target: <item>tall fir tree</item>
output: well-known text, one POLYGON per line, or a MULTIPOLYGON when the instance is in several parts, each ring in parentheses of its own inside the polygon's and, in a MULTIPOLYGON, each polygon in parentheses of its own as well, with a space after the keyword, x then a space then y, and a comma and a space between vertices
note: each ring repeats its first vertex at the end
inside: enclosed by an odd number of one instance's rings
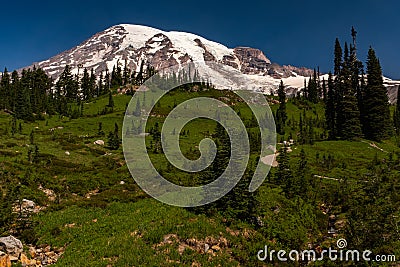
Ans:
POLYGON ((108 71, 108 69, 106 69, 106 72, 104 76, 104 92, 107 93, 111 88, 110 79, 110 75, 108 71))
POLYGON ((383 84, 382 71, 380 63, 374 51, 370 46, 367 59, 367 84, 365 89, 365 93, 363 101, 365 118, 364 135, 369 139, 379 141, 389 136, 392 132, 392 124, 390 118, 389 102, 388 99, 387 91, 383 84))
POLYGON ((324 99, 324 103, 326 104, 327 98, 327 87, 325 78, 323 78, 322 83, 322 98, 324 99))
POLYGON ((0 94, 0 108, 3 109, 12 109, 11 105, 10 107, 11 83, 10 75, 8 72, 7 68, 5 68, 3 74, 2 72, 2 76, 0 86, 1 87, 0 94))
POLYGON ((287 150, 289 149, 285 145, 282 149, 281 147, 278 157, 277 156, 278 168, 276 174, 276 183, 283 186, 284 192, 287 196, 291 195, 291 183, 293 180, 293 175, 289 162, 289 158, 287 150))
POLYGON ((109 91, 108 106, 108 107, 113 108, 114 107, 114 103, 113 96, 111 91, 109 91))
POLYGON ((341 70, 343 70, 343 68, 348 67, 349 67, 350 56, 347 42, 345 42, 343 56, 343 61, 341 70))
MULTIPOLYGON (((78 97, 78 87, 79 85, 77 81, 74 77, 71 72, 71 67, 67 64, 64 70, 61 74, 56 84, 56 89, 57 95, 60 99, 61 102, 63 97, 65 97, 66 102, 76 102, 78 97)), ((62 112, 59 107, 60 114, 62 112)))
POLYGON ((47 104, 48 102, 49 94, 53 85, 52 80, 48 76, 41 68, 37 68, 33 66, 31 78, 32 79, 31 86, 32 84, 31 91, 31 100, 32 112, 36 114, 43 112, 52 113, 49 109, 47 104))
POLYGON ((277 132, 282 135, 286 134, 285 133, 285 127, 287 118, 286 105, 286 98, 285 87, 282 80, 281 81, 278 90, 279 103, 279 107, 276 113, 276 124, 277 132))
POLYGON ((360 112, 360 120, 362 128, 362 132, 365 133, 365 128, 366 124, 365 120, 365 110, 364 99, 366 84, 365 77, 365 73, 363 68, 361 68, 360 81, 360 82, 357 88, 357 95, 358 105, 360 112))
POLYGON ((305 99, 308 99, 307 83, 307 80, 305 77, 304 81, 303 96, 305 99))
POLYGON ((319 88, 318 82, 317 73, 315 69, 312 77, 310 77, 307 90, 308 94, 308 100, 314 103, 317 103, 318 101, 318 86, 319 88))
POLYGON ((396 133, 399 134, 400 134, 400 85, 399 88, 397 90, 397 100, 396 107, 394 113, 394 125, 396 129, 396 133))
POLYGON ((17 107, 16 114, 18 119, 23 119, 28 121, 32 121, 33 119, 32 109, 31 104, 31 99, 29 90, 31 83, 30 79, 31 77, 29 71, 25 70, 23 70, 21 76, 20 82, 19 83, 17 104, 16 109, 17 107))
POLYGON ((123 85, 127 85, 130 81, 130 71, 127 61, 127 59, 125 59, 124 64, 123 74, 122 79, 122 83, 123 85))
POLYGON ((332 140, 336 138, 336 98, 335 87, 332 75, 333 74, 329 73, 328 82, 328 89, 326 102, 325 111, 326 124, 328 132, 328 137, 331 141, 332 140))
POLYGON ((98 97, 103 94, 104 89, 103 78, 103 73, 100 73, 100 74, 97 87, 95 88, 97 89, 96 96, 98 97))
POLYGON ((336 90, 338 91, 337 98, 338 99, 336 109, 336 121, 337 135, 341 138, 346 140, 350 140, 360 138, 362 134, 360 119, 360 113, 358 108, 358 104, 355 90, 352 85, 351 74, 349 67, 349 59, 348 54, 346 50, 347 45, 345 45, 345 60, 342 68, 340 74, 336 79, 336 90))
POLYGON ((90 79, 88 71, 86 68, 84 68, 83 75, 81 79, 81 89, 83 96, 83 100, 85 100, 85 101, 90 99, 90 79))
POLYGON ((337 37, 335 41, 334 56, 334 76, 339 75, 341 69, 342 63, 342 57, 343 57, 342 53, 342 49, 338 38, 337 37))
POLYGON ((111 75, 111 82, 110 80, 111 86, 112 88, 116 88, 122 85, 123 84, 122 77, 122 70, 119 61, 117 61, 117 63, 116 68, 114 65, 111 75))
POLYGON ((97 80, 93 67, 91 70, 89 81, 89 97, 92 98, 96 95, 97 88, 96 87, 96 78, 97 80))

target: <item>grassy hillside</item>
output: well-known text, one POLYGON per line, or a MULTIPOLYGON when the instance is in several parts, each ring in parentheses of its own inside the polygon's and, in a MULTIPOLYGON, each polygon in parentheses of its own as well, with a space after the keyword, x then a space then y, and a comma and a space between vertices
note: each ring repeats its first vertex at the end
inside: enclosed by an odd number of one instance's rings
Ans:
MULTIPOLYGON (((285 185, 277 179, 279 168, 273 168, 263 184, 254 195, 255 203, 251 218, 236 217, 235 205, 230 205, 224 210, 210 208, 188 209, 169 206, 152 199, 138 187, 130 175, 122 153, 122 148, 111 150, 107 144, 109 132, 114 132, 116 123, 121 132, 124 113, 131 96, 114 94, 114 109, 107 114, 101 115, 108 103, 108 96, 84 104, 83 115, 76 119, 57 116, 44 116, 44 120, 27 123, 18 120, 16 129, 9 114, 0 112, 0 186, 3 193, 1 235, 16 234, 26 244, 42 245, 47 244, 53 247, 65 247, 65 252, 55 266, 279 266, 285 266, 282 262, 260 262, 256 253, 267 245, 274 249, 302 249, 334 246, 339 237, 347 238, 350 248, 369 248, 376 253, 398 254, 400 249, 396 228, 385 221, 376 227, 376 216, 398 215, 399 198, 397 194, 400 165, 400 151, 394 138, 380 143, 365 140, 351 141, 326 141, 327 134, 324 128, 324 108, 322 103, 312 104, 298 100, 289 100, 287 105, 288 117, 285 135, 276 137, 278 142, 295 139, 288 154, 290 167, 295 176, 302 149, 306 154, 307 169, 301 195, 289 197, 285 185), (23 198, 32 200, 44 209, 27 220, 18 220, 17 215, 9 217, 10 201, 23 198), (311 141, 301 145, 299 133, 300 113, 313 125, 311 141), (335 216, 336 234, 328 233, 329 216, 335 216), (349 226, 349 220, 359 227, 359 244, 349 226), (44 189, 53 190, 55 199, 46 195, 44 189), (106 146, 94 144, 95 140, 105 140, 106 146), (373 234, 375 239, 367 242, 373 234)), ((161 124, 171 109, 188 98, 203 96, 218 98, 231 98, 233 107, 246 123, 252 119, 249 109, 226 91, 209 90, 205 92, 174 92, 164 97, 156 107, 146 129, 150 130, 157 122, 161 124)), ((202 139, 214 133, 216 123, 206 119, 197 119, 184 127, 185 134, 180 137, 183 153, 194 160, 200 156, 197 146, 202 139)), ((175 183, 192 186, 202 184, 201 176, 172 170, 162 153, 150 151, 150 156, 158 170, 175 183)), ((312 266, 337 266, 331 262, 315 262, 312 266)), ((149 147, 157 141, 150 136, 145 138, 149 147)), ((255 160, 257 156, 256 145, 252 150, 251 158, 255 160)), ((257 127, 249 126, 247 131, 257 133, 257 127)), ((277 105, 271 103, 271 110, 276 111, 277 105)), ((294 266, 291 261, 286 266, 294 266)))

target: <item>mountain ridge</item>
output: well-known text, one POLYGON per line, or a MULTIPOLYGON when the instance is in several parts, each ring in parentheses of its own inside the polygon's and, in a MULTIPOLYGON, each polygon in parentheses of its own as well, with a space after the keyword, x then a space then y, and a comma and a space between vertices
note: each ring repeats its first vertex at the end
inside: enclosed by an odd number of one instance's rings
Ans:
MULTIPOLYGON (((304 80, 309 78, 313 74, 313 70, 303 67, 296 67, 289 65, 281 65, 274 63, 259 49, 246 46, 240 46, 232 48, 192 33, 176 31, 165 31, 144 25, 124 24, 117 24, 95 34, 78 45, 43 61, 33 63, 30 67, 37 66, 41 68, 54 79, 58 78, 66 65, 71 65, 73 74, 82 74, 84 68, 93 69, 96 75, 109 71, 119 64, 124 68, 125 64, 132 71, 139 71, 141 63, 149 64, 158 70, 191 62, 218 62, 230 67, 235 70, 239 71, 250 85, 252 90, 256 90, 265 93, 274 93, 277 89, 281 79, 285 84, 289 95, 297 93, 304 85, 304 80)), ((400 81, 395 81, 385 78, 385 82, 391 102, 394 100, 400 81)))
POLYGON ((265 54, 259 49, 246 46, 241 46, 234 48, 230 48, 192 33, 173 31, 164 31, 147 26, 126 24, 118 24, 95 34, 77 46, 56 55, 46 60, 33 63, 30 67, 37 66, 43 68, 54 80, 58 77, 67 64, 72 67, 72 73, 77 74, 83 68, 94 69, 96 74, 112 69, 117 63, 124 64, 126 59, 129 68, 134 71, 138 71, 142 60, 158 69, 164 68, 185 63, 189 61, 215 61, 229 66, 238 70, 247 76, 257 75, 250 80, 261 80, 256 82, 262 90, 274 89, 278 84, 280 78, 302 76, 300 83, 303 84, 303 76, 309 76, 313 71, 309 69, 290 66, 282 66, 271 62, 265 54))

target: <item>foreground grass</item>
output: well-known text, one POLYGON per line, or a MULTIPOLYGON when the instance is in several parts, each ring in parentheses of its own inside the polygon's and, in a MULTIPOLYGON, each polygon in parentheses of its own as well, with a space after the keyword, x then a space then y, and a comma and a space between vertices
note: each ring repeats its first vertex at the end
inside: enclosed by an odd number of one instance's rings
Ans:
POLYGON ((67 246, 66 252, 56 266, 107 266, 111 264, 115 266, 169 266, 182 265, 189 266, 194 263, 206 265, 236 266, 240 263, 231 256, 241 247, 236 247, 247 237, 239 236, 233 236, 228 233, 226 227, 216 220, 188 212, 184 209, 171 207, 151 199, 147 199, 134 203, 112 203, 105 209, 96 208, 88 209, 72 206, 60 211, 43 214, 37 218, 39 223, 36 229, 39 236, 40 243, 45 243, 56 247, 67 246), (219 240, 222 236, 228 240, 227 245, 220 244, 221 251, 214 250, 214 255, 204 252, 205 247, 199 247, 197 251, 187 247, 188 239, 204 240, 211 239, 219 240), (178 253, 180 245, 183 249, 178 253))
MULTIPOLYGON (((124 110, 131 97, 124 95, 116 95, 114 111, 105 115, 98 115, 108 103, 108 98, 104 97, 84 105, 84 116, 77 119, 54 116, 32 123, 21 122, 23 130, 12 135, 10 131, 11 115, 0 113, 0 177, 9 183, 23 184, 19 197, 28 198, 48 208, 33 218, 36 224, 33 230, 36 244, 48 244, 55 247, 66 247, 65 253, 56 266, 237 266, 266 266, 255 257, 266 244, 275 249, 306 249, 309 243, 328 247, 337 240, 327 234, 327 223, 329 214, 324 214, 319 210, 320 200, 306 202, 301 199, 287 199, 279 186, 265 182, 258 190, 258 201, 257 214, 264 226, 258 227, 241 221, 228 221, 218 213, 208 217, 190 210, 168 206, 149 198, 134 182, 126 166, 121 148, 115 151, 92 143, 99 139, 107 141, 107 133, 114 130, 115 123, 122 129, 124 110), (51 201, 38 189, 38 185, 54 190, 60 198, 56 201, 51 201), (38 162, 28 162, 28 153, 36 144, 40 155, 38 162), (97 133, 100 121, 105 135, 97 133), (34 136, 34 145, 30 139, 31 131, 34 136), (205 252, 206 242, 210 248, 205 252)), ((297 129, 287 125, 287 132, 292 134, 295 144, 289 154, 291 166, 296 166, 301 148, 305 150, 310 174, 340 179, 345 177, 353 181, 368 179, 368 174, 377 163, 389 160, 391 154, 393 162, 399 160, 399 149, 393 140, 375 144, 384 151, 371 146, 368 140, 353 141, 316 141, 311 145, 300 145, 296 143, 297 129)), ((183 154, 193 159, 199 156, 198 145, 200 140, 212 133, 216 124, 210 120, 200 119, 187 124, 184 129, 187 134, 180 137, 183 154)), ((156 116, 150 120, 149 128, 161 120, 174 106, 193 95, 184 92, 165 97, 155 111, 156 116)), ((162 154, 149 153, 155 165, 165 172, 171 180, 190 185, 191 174, 168 171, 167 161, 162 154)), ((288 106, 289 119, 296 124, 303 109, 289 101, 288 106)), ((307 118, 323 118, 323 107, 319 104, 306 109, 307 118)), ((321 188, 329 189, 341 185, 336 180, 320 180, 321 188)), ((224 93, 218 92, 204 92, 202 96, 226 97, 224 93)), ((248 121, 250 117, 247 110, 239 105, 235 106, 248 121)), ((279 137, 277 141, 289 139, 287 134, 279 137)), ((323 129, 315 127, 316 134, 323 134, 323 129)), ((273 169, 269 177, 274 175, 277 169, 273 169)), ((7 184, 0 184, 2 190, 7 184)), ((196 97, 201 93, 193 93, 196 97)), ((276 105, 271 108, 276 111, 276 105)))

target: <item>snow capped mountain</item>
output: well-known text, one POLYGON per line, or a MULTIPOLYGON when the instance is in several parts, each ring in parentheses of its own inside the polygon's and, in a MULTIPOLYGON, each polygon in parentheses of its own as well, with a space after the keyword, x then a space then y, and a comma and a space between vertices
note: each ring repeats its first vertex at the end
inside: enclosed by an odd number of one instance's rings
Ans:
MULTIPOLYGON (((309 69, 290 66, 281 66, 270 61, 260 49, 245 47, 229 48, 221 44, 191 33, 172 31, 164 31, 147 26, 124 24, 119 24, 96 34, 76 47, 61 53, 47 60, 32 64, 39 66, 56 80, 67 65, 71 65, 73 74, 82 74, 83 68, 92 69, 98 75, 107 71, 111 71, 118 63, 123 69, 125 64, 133 71, 139 71, 142 62, 152 65, 157 70, 192 62, 216 62, 224 64, 231 74, 235 76, 237 82, 229 82, 223 79, 223 71, 210 68, 199 70, 207 75, 216 86, 237 88, 243 86, 253 90, 268 93, 276 91, 281 79, 286 86, 288 94, 294 94, 304 86, 304 80, 311 76, 313 71, 309 69)), ((384 79, 389 91, 389 95, 392 102, 400 82, 384 79)))
MULTIPOLYGON (((47 60, 32 64, 39 66, 56 80, 67 65, 71 65, 73 74, 82 73, 82 68, 93 69, 97 75, 111 69, 119 63, 123 69, 125 63, 131 70, 138 71, 142 62, 154 66, 157 70, 190 62, 199 62, 212 61, 224 64, 228 68, 241 74, 253 89, 265 92, 276 89, 281 78, 291 89, 303 87, 305 77, 309 77, 312 72, 310 69, 287 66, 282 66, 272 63, 259 49, 244 47, 229 48, 221 44, 191 33, 172 31, 164 31, 150 27, 138 25, 121 24, 109 28, 92 36, 81 44, 67 51, 61 53, 47 60)), ((219 75, 210 71, 210 78, 214 84, 213 76, 218 77, 219 75)))

